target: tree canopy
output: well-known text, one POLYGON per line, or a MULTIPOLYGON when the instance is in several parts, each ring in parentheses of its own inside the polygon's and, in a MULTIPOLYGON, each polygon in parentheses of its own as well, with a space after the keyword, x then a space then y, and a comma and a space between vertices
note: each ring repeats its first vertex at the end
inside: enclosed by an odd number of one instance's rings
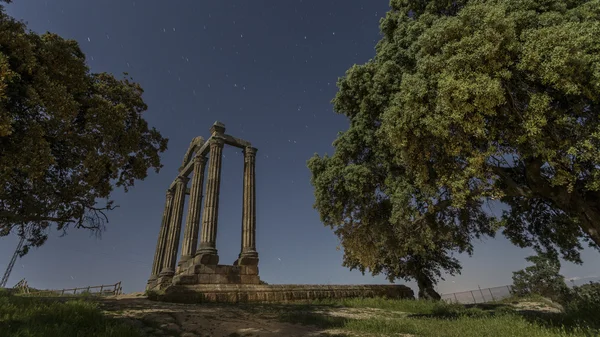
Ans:
POLYGON ((159 154, 167 149, 167 141, 155 128, 150 128, 141 115, 147 108, 142 98, 143 91, 140 85, 125 78, 120 80, 107 73, 91 73, 85 62, 85 56, 76 42, 51 33, 40 35, 27 30, 26 25, 7 15, 0 5, 0 185, 0 236, 8 235, 14 228, 28 240, 22 253, 26 253, 29 246, 38 246, 44 243, 50 226, 55 225, 60 231, 72 227, 102 230, 107 219, 106 212, 115 207, 109 196, 114 187, 122 187, 126 191, 137 180, 146 178, 149 167, 159 171, 161 164, 159 154))
POLYGON ((390 10, 380 22, 382 37, 376 47, 375 57, 364 64, 352 66, 338 82, 339 91, 333 101, 335 111, 349 118, 349 130, 340 133, 334 143, 334 155, 314 156, 308 163, 315 189, 316 207, 325 225, 333 227, 344 249, 344 265, 377 274, 384 273, 391 279, 416 279, 420 285, 432 285, 445 272, 451 274, 461 271, 455 253, 472 253, 474 238, 493 235, 500 229, 514 244, 577 262, 583 241, 596 248, 600 243, 600 101, 600 0, 434 0, 428 1, 392 0, 390 10), (506 209, 499 215, 487 210, 500 204, 506 209))
POLYGON ((527 257, 526 260, 533 264, 523 269, 513 273, 513 283, 512 290, 515 295, 522 296, 534 294, 543 296, 559 302, 564 302, 567 298, 570 291, 565 282, 565 278, 560 273, 560 263, 558 259, 540 254, 540 255, 527 257))

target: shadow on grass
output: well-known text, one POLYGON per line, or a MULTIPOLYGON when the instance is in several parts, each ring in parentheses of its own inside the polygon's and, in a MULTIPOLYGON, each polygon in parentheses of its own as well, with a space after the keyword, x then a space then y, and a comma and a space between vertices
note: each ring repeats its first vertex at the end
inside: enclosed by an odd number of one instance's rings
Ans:
POLYGON ((104 316, 94 302, 78 299, 27 298, 16 296, 1 296, 0 301, 0 336, 67 336, 131 337, 140 336, 138 330, 134 327, 120 319, 104 316))
POLYGON ((600 318, 598 317, 598 313, 578 313, 574 312, 560 313, 542 312, 530 310, 519 311, 521 316, 530 322, 549 328, 559 328, 563 327, 568 332, 572 332, 581 329, 591 329, 596 330, 596 335, 600 335, 600 318))
POLYGON ((521 317, 527 321, 541 326, 547 328, 563 329, 570 333, 584 329, 600 330, 600 319, 596 313, 578 312, 547 312, 529 309, 519 309, 512 306, 507 303, 489 303, 487 304, 472 304, 464 305, 463 308, 452 306, 437 308, 430 313, 426 314, 411 314, 406 317, 413 318, 423 318, 449 320, 457 320, 464 317, 475 318, 489 318, 502 315, 513 315, 521 317))

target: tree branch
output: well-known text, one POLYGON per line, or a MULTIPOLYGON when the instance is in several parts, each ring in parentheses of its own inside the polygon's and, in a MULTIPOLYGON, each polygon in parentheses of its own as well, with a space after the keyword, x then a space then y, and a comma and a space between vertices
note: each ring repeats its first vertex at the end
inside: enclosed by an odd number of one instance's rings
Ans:
POLYGON ((511 196, 515 197, 519 196, 528 197, 533 197, 533 192, 528 186, 524 186, 517 183, 513 178, 510 173, 516 169, 512 168, 508 168, 490 165, 488 167, 491 169, 493 173, 500 177, 502 182, 506 184, 508 188, 504 191, 506 196, 511 196))

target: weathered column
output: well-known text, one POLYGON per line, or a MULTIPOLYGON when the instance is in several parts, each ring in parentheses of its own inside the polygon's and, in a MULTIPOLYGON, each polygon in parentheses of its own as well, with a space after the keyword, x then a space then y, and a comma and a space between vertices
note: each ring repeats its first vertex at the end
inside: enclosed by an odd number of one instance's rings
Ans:
POLYGON ((170 219, 172 207, 173 195, 174 194, 172 190, 167 190, 166 197, 165 207, 163 213, 162 220, 159 232, 157 244, 150 278, 149 283, 157 279, 162 267, 162 263, 165 253, 165 247, 167 240, 169 229, 170 219))
POLYGON ((173 207, 171 216, 167 242, 166 243, 165 254, 162 265, 160 276, 170 276, 174 275, 180 236, 185 197, 188 178, 179 176, 176 179, 173 207))
MULTIPOLYGON (((201 239, 195 259, 195 264, 205 264, 214 265, 218 264, 218 258, 216 246, 217 227, 218 219, 219 194, 222 158, 222 152, 225 141, 213 132, 213 137, 209 140, 210 145, 208 176, 206 195, 202 217, 202 228, 201 239)), ((215 127, 213 125, 212 132, 215 127)))
POLYGON ((246 147, 244 150, 244 166, 243 189, 242 231, 242 243, 241 252, 237 264, 240 265, 258 265, 258 254, 256 250, 256 205, 255 172, 255 162, 257 149, 252 147, 246 147))
POLYGON ((193 258, 196 252, 196 246, 198 243, 198 235, 200 223, 200 217, 205 166, 206 166, 206 158, 201 153, 197 153, 193 160, 194 160, 194 165, 188 212, 186 219, 186 223, 182 248, 182 253, 179 264, 193 258))

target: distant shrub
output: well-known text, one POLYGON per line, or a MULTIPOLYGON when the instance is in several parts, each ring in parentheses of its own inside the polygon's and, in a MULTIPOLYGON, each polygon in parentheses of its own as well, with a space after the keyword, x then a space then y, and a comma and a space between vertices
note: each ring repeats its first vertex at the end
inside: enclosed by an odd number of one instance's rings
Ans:
POLYGON ((600 283, 596 282, 591 282, 581 286, 574 287, 570 292, 569 300, 564 304, 566 313, 573 318, 586 322, 600 329, 600 283))
POLYGON ((562 304, 568 300, 569 290, 564 280, 564 276, 560 275, 560 263, 557 258, 541 254, 536 256, 530 256, 525 259, 533 265, 521 270, 513 272, 513 280, 512 291, 514 295, 522 297, 533 295, 540 295, 562 304))

